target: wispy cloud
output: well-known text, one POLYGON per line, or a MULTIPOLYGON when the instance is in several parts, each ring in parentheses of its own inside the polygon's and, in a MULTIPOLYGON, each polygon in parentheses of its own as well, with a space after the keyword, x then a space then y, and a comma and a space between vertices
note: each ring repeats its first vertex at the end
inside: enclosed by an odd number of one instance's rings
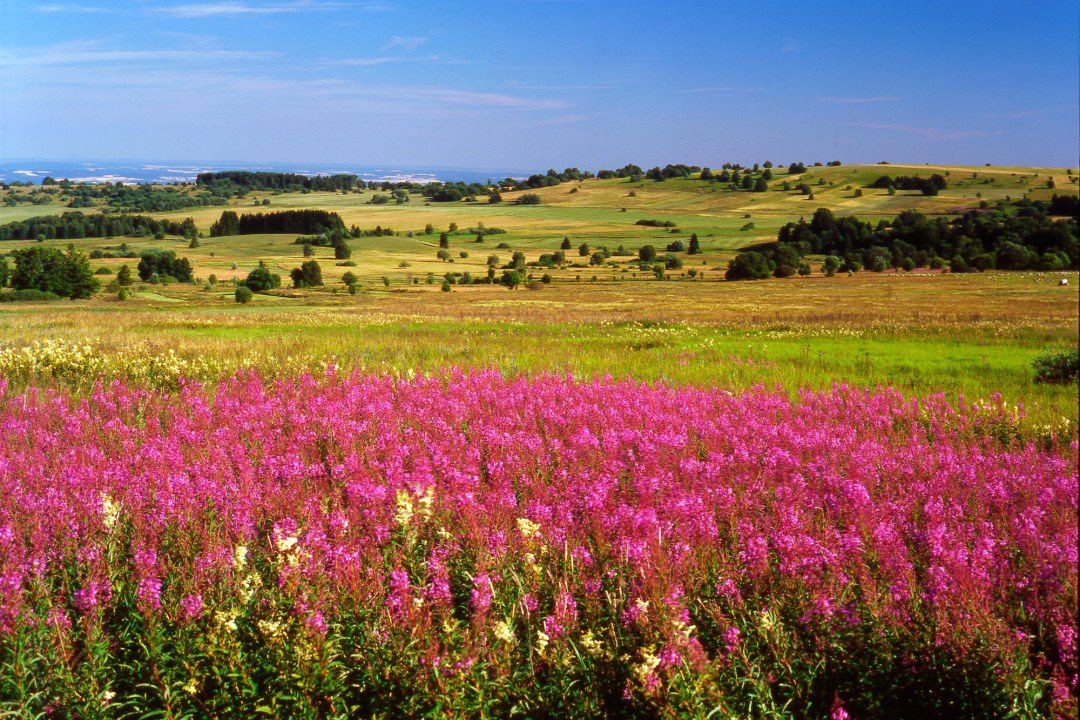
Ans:
POLYGON ((577 114, 566 114, 548 118, 533 120, 527 120, 522 123, 522 126, 529 127, 539 127, 552 126, 584 122, 588 120, 590 116, 577 114))
POLYGON ((867 104, 872 103, 893 102, 901 99, 896 96, 853 97, 845 97, 826 96, 817 98, 819 101, 828 103, 839 104, 867 104))
POLYGON ((388 50, 396 48, 402 48, 407 51, 412 51, 429 40, 429 37, 409 36, 393 36, 384 48, 384 50, 388 50))
POLYGON ((732 87, 700 87, 676 91, 673 93, 678 95, 687 94, 697 94, 716 95, 720 96, 727 95, 735 95, 756 93, 762 90, 758 87, 746 87, 742 88, 732 87))
POLYGON ((961 140, 976 137, 984 137, 1003 134, 1001 132, 980 130, 947 130, 942 128, 913 126, 896 124, 876 123, 839 123, 846 126, 891 131, 914 135, 930 140, 943 141, 961 140))
POLYGON ((210 49, 190 50, 163 49, 147 50, 115 49, 99 49, 96 44, 73 43, 41 48, 31 52, 0 53, 0 67, 27 67, 81 65, 100 63, 149 63, 157 61, 170 62, 227 61, 275 58, 276 53, 266 52, 219 50, 210 49))
POLYGON ((46 5, 41 5, 34 8, 37 12, 64 14, 101 14, 113 12, 110 8, 86 5, 68 4, 50 4, 46 5))
POLYGON ((478 107, 519 110, 555 110, 567 108, 567 103, 559 99, 539 99, 518 95, 460 90, 448 88, 405 86, 393 86, 373 88, 356 88, 357 92, 363 94, 374 94, 396 99, 438 103, 443 105, 465 107, 478 107))
POLYGON ((332 67, 336 66, 347 67, 360 67, 377 66, 398 63, 427 63, 450 64, 467 64, 467 61, 451 58, 445 55, 401 56, 388 55, 359 58, 347 58, 325 62, 323 67, 332 67))
POLYGON ((1076 104, 1072 106, 1048 109, 1041 109, 1025 110, 1002 113, 986 113, 984 116, 988 118, 995 119, 1015 120, 1020 119, 1034 119, 1056 114, 1069 112, 1068 113, 1075 114, 1077 108, 1076 104))
POLYGON ((314 0, 297 0, 293 2, 277 3, 265 3, 261 4, 231 1, 207 3, 195 3, 155 8, 155 12, 184 19, 229 16, 266 15, 300 12, 333 10, 345 7, 345 4, 338 2, 325 2, 314 0))
POLYGON ((508 86, 519 90, 530 90, 555 92, 574 91, 585 91, 608 90, 615 88, 616 84, 591 84, 569 85, 551 85, 524 83, 514 81, 506 83, 508 86))

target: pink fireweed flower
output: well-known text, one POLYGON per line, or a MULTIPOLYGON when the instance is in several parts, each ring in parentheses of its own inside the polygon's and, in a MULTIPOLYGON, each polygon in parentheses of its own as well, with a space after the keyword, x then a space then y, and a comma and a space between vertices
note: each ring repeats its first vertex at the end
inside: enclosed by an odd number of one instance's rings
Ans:
POLYGON ((161 609, 161 593, 162 583, 160 579, 153 577, 143 577, 139 582, 137 592, 137 606, 141 612, 150 613, 161 609))
POLYGON ((92 579, 82 588, 74 592, 72 601, 75 608, 84 614, 92 612, 97 608, 108 603, 112 595, 112 586, 108 579, 92 579))
POLYGON ((329 626, 323 615, 320 611, 316 611, 306 618, 306 625, 312 632, 321 637, 326 635, 329 626))
POLYGON ((489 577, 485 571, 476 575, 473 579, 473 586, 470 595, 470 605, 475 615, 481 615, 485 613, 490 609, 494 595, 493 586, 489 577))
POLYGON ((200 594, 190 594, 185 596, 181 599, 179 604, 180 616, 183 621, 188 622, 196 621, 201 618, 203 609, 203 602, 200 594))

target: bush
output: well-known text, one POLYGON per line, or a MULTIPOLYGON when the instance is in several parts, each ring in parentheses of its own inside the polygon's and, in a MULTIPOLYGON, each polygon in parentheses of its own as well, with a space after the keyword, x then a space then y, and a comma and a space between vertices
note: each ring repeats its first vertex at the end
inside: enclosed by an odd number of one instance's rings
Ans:
POLYGON ((729 262, 729 267, 725 274, 725 277, 728 281, 766 279, 772 274, 772 270, 766 257, 760 253, 754 252, 744 252, 729 262))
POLYGON ((244 282, 244 286, 253 292, 263 292, 270 289, 280 287, 281 279, 279 275, 272 273, 262 260, 257 267, 251 271, 244 282))
POLYGON ((246 286, 241 285, 237 287, 234 296, 236 303, 242 304, 246 304, 251 301, 253 294, 252 290, 246 286))
POLYGON ((1080 350, 1075 348, 1070 350, 1058 352, 1046 352, 1039 356, 1033 361, 1032 366, 1035 371, 1035 381, 1040 383, 1057 384, 1065 384, 1077 381, 1080 376, 1080 350))
POLYGON ((514 202, 518 205, 536 205, 541 203, 541 198, 538 194, 526 193, 518 197, 514 202))
POLYGON ((0 302, 30 302, 51 301, 60 299, 60 295, 47 291, 42 291, 35 289, 19 289, 9 293, 0 293, 0 302))

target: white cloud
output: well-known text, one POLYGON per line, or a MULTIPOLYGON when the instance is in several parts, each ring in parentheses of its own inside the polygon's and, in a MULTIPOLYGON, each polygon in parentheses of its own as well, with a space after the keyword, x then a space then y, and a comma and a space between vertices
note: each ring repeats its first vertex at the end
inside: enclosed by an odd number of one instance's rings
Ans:
POLYGON ((895 96, 859 97, 839 97, 825 96, 817 99, 822 102, 838 104, 861 104, 870 103, 891 102, 900 100, 900 98, 895 96))
POLYGON ((208 3, 195 3, 156 8, 156 12, 184 19, 229 16, 263 15, 330 10, 345 7, 341 2, 320 2, 312 0, 298 0, 293 2, 266 4, 257 4, 231 1, 208 3))
POLYGON ((407 51, 412 51, 429 40, 429 37, 399 36, 393 36, 384 49, 402 48, 407 51))
POLYGON ((176 62, 185 62, 262 59, 275 57, 276 53, 244 51, 214 50, 177 50, 167 49, 153 50, 95 49, 85 44, 67 44, 38 49, 32 52, 0 53, 0 67, 15 67, 81 65, 95 63, 145 63, 157 61, 176 62))
POLYGON ((34 8, 37 12, 50 13, 92 14, 100 14, 113 12, 108 8, 93 6, 70 4, 50 4, 48 5, 41 5, 34 8))

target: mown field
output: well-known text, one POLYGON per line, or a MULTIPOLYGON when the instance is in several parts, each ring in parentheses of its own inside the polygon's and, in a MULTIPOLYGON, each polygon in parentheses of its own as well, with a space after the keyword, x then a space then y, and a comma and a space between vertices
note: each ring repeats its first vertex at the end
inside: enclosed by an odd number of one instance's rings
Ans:
MULTIPOLYGON (((193 249, 180 237, 75 240, 86 254, 168 248, 192 260, 197 284, 133 284, 130 297, 0 305, 0 707, 13 717, 565 717, 1076 718, 1078 386, 1036 383, 1033 360, 1080 344, 1080 279, 1075 272, 862 272, 825 278, 815 257, 812 276, 725 283, 722 272, 738 249, 774 240, 779 227, 822 206, 868 219, 892 217, 906 208, 954 215, 985 201, 1076 190, 1064 169, 893 166, 808 167, 814 199, 781 190, 782 171, 768 193, 731 193, 694 181, 592 180, 540 189, 541 205, 454 203, 368 205, 366 193, 253 194, 228 206, 238 212, 321 207, 364 229, 392 227, 396 235, 350 239, 352 265, 337 265, 330 248, 315 248, 325 287, 274 290, 237 305, 234 284, 263 260, 284 278, 305 260, 293 235, 204 236, 225 207, 167 214, 194 218, 204 235, 193 249), (531 287, 440 285, 448 271, 486 275, 488 255, 537 257, 558 250, 565 236, 571 244, 565 269, 529 268, 531 287), (704 250, 661 280, 632 263, 639 247, 687 240, 694 232, 704 250), (950 187, 935 197, 858 188, 884 173, 948 172, 950 187), (438 237, 452 225, 505 229, 476 243, 475 233, 450 234, 451 263, 437 260, 438 237), (625 249, 597 268, 577 247, 625 249), (671 220, 677 230, 634 225, 642 218, 671 220), (346 271, 360 277, 354 294, 340 280, 346 271)), ((111 272, 137 259, 92 259, 111 272)), ((0 209, 0 223, 27 215, 20 206, 0 209)), ((34 215, 66 209, 52 203, 33 206, 34 215)))

